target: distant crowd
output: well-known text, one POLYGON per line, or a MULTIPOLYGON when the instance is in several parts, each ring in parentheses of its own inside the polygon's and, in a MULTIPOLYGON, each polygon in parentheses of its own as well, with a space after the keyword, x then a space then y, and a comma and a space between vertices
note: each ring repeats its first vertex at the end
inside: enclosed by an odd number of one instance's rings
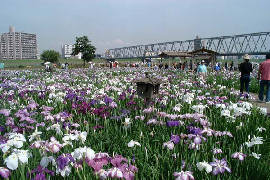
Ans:
POLYGON ((222 63, 216 63, 213 65, 207 61, 206 60, 196 61, 196 62, 191 60, 189 61, 187 61, 175 63, 169 64, 171 63, 164 63, 160 62, 160 63, 153 62, 137 63, 139 62, 133 63, 125 63, 119 64, 117 61, 113 62, 109 62, 109 64, 107 64, 107 67, 113 68, 124 67, 131 67, 135 68, 144 67, 152 68, 155 70, 170 69, 174 69, 184 71, 191 71, 196 72, 200 71, 199 68, 200 66, 205 65, 207 69, 211 68, 210 69, 215 71, 219 71, 223 70, 232 71, 236 70, 236 66, 235 68, 234 63, 233 61, 229 62, 231 63, 225 62, 223 68, 221 64, 222 63))

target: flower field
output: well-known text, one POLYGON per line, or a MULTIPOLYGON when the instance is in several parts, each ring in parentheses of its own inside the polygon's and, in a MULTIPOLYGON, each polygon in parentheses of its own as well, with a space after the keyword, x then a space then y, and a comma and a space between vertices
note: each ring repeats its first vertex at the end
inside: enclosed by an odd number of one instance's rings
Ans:
POLYGON ((205 179, 224 179, 228 180, 241 179, 269 179, 270 166, 269 161, 269 119, 266 115, 266 109, 254 107, 251 103, 239 100, 239 92, 233 88, 238 82, 234 75, 222 75, 210 74, 205 81, 187 72, 185 73, 172 70, 164 71, 153 71, 145 68, 97 69, 93 70, 81 69, 74 69, 67 71, 61 70, 51 73, 47 73, 40 70, 28 71, 0 71, 0 78, 0 146, 1 150, 0 169, 0 177, 12 179, 110 179, 116 178, 129 179, 176 179, 180 180, 205 179), (145 106, 145 101, 136 95, 136 85, 132 81, 144 76, 144 71, 151 72, 152 76, 159 78, 167 82, 162 84, 158 95, 151 103, 149 107, 145 106))

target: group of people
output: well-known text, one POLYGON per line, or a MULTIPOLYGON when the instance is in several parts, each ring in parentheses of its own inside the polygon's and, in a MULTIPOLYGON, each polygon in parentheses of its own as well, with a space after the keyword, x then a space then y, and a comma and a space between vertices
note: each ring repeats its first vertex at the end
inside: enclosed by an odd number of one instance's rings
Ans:
POLYGON ((110 68, 117 68, 118 66, 118 62, 116 61, 114 62, 110 62, 110 68))
MULTIPOLYGON (((162 64, 164 63, 160 63, 158 66, 159 69, 167 69, 171 68, 180 70, 185 71, 197 71, 197 70, 200 65, 200 63, 195 64, 193 61, 190 61, 189 64, 186 60, 185 62, 173 63, 171 67, 167 64, 169 63, 162 64)), ((155 66, 157 66, 156 64, 155 66)))
POLYGON ((67 70, 69 66, 70 65, 66 62, 67 63, 62 63, 61 66, 62 69, 66 69, 67 70))
MULTIPOLYGON (((264 62, 260 63, 258 72, 257 79, 260 80, 260 84, 259 99, 262 103, 264 100, 264 91, 266 86, 266 96, 265 101, 266 103, 270 103, 270 54, 268 54, 266 55, 266 59, 264 62)), ((247 93, 246 99, 247 98, 249 98, 248 93, 249 95, 250 78, 250 74, 253 70, 252 64, 249 62, 250 58, 251 57, 247 54, 243 56, 244 62, 239 65, 239 71, 241 72, 240 81, 240 95, 242 95, 244 90, 244 88, 247 93)))

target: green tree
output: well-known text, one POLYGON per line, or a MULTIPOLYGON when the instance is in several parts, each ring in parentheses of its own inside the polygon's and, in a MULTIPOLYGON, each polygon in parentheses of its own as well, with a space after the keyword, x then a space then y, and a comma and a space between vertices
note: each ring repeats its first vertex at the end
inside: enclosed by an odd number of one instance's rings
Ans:
POLYGON ((43 53, 41 55, 41 59, 45 61, 43 62, 50 62, 55 63, 59 62, 59 58, 60 56, 59 52, 52 50, 45 50, 47 51, 43 51, 43 53))
POLYGON ((72 55, 79 55, 77 54, 82 53, 82 58, 84 61, 84 65, 85 67, 85 63, 91 61, 95 58, 95 54, 96 48, 92 45, 91 44, 91 40, 90 42, 87 36, 83 36, 81 37, 76 37, 76 43, 73 45, 75 46, 73 50, 72 55))

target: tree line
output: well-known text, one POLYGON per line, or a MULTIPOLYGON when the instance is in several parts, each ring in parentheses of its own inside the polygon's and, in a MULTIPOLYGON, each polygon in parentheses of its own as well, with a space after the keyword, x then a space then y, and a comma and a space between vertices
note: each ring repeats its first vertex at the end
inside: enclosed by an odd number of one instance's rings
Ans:
MULTIPOLYGON (((84 36, 80 37, 76 37, 76 42, 75 42, 73 50, 72 55, 77 55, 80 53, 82 54, 82 58, 84 62, 84 67, 86 63, 87 62, 92 61, 95 57, 95 55, 96 47, 92 45, 90 40, 89 40, 87 36, 84 36)), ((54 50, 45 50, 41 55, 41 59, 45 61, 43 62, 59 63, 60 53, 54 50)))

